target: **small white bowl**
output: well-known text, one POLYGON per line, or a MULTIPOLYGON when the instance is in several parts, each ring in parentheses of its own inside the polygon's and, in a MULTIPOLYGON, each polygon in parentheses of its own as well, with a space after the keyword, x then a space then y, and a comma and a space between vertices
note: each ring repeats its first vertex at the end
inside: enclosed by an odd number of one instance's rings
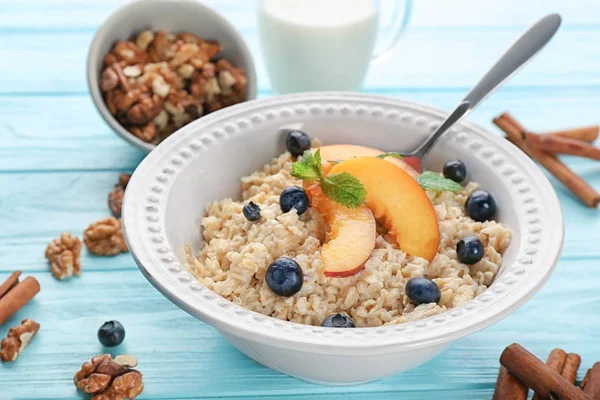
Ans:
POLYGON ((157 145, 145 142, 126 130, 109 112, 99 87, 99 80, 104 67, 103 58, 113 47, 117 41, 130 39, 144 30, 157 30, 162 29, 170 33, 191 32, 202 38, 218 40, 223 47, 222 55, 235 66, 245 71, 248 82, 246 100, 256 99, 256 75, 254 63, 249 50, 243 39, 230 22, 208 6, 193 0, 137 0, 123 6, 114 12, 97 31, 90 46, 87 63, 87 75, 88 87, 98 111, 109 126, 120 136, 130 143, 147 152, 152 151, 157 145))
POLYGON ((308 93, 254 101, 234 106, 208 116, 185 127, 176 135, 167 139, 140 164, 128 185, 124 203, 123 217, 126 239, 132 254, 144 275, 161 293, 187 312, 212 325, 245 354, 271 368, 308 381, 329 384, 350 384, 374 380, 412 368, 434 357, 458 339, 491 325, 513 312, 537 292, 553 271, 561 251, 563 239, 563 221, 558 199, 546 177, 530 159, 507 141, 470 122, 461 122, 437 142, 424 167, 439 172, 447 159, 461 158, 469 168, 469 179, 478 182, 495 196, 498 206, 498 219, 513 231, 512 242, 504 254, 504 261, 498 276, 488 290, 467 304, 439 315, 406 324, 374 328, 336 329, 316 327, 281 321, 252 312, 223 299, 199 283, 183 266, 185 243, 197 250, 201 240, 200 222, 207 202, 226 197, 240 197, 240 177, 248 175, 284 150, 281 128, 298 126, 325 143, 348 143, 370 146, 388 151, 411 150, 448 114, 431 107, 391 98, 348 93, 308 93))

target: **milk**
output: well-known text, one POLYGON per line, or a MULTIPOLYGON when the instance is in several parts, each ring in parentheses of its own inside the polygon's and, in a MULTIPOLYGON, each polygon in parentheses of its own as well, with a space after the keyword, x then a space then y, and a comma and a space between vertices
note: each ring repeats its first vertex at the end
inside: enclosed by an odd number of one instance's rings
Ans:
POLYGON ((278 93, 287 93, 307 91, 336 90, 355 91, 360 90, 372 56, 378 28, 378 10, 374 0, 261 0, 259 8, 259 25, 262 49, 269 77, 274 91, 278 93))

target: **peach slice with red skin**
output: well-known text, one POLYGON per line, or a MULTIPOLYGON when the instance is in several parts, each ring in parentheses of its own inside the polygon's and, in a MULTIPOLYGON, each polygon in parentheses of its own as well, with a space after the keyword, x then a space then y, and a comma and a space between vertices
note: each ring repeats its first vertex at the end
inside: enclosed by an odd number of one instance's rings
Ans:
POLYGON ((304 186, 311 202, 311 206, 319 211, 329 226, 328 241, 321 247, 321 258, 324 265, 324 272, 327 277, 344 277, 353 275, 361 270, 375 247, 376 233, 376 222, 372 212, 368 207, 363 206, 353 209, 348 208, 327 198, 322 191, 320 185, 315 183, 304 186))
POLYGON ((415 180, 405 170, 390 162, 373 157, 359 157, 347 159, 331 167, 329 174, 348 172, 359 180, 363 185, 367 192, 365 203, 371 209, 376 219, 383 219, 390 232, 397 238, 399 248, 408 254, 418 256, 431 261, 436 254, 439 244, 439 227, 437 217, 432 204, 425 192, 415 180))
MULTIPOLYGON (((329 161, 337 161, 346 160, 355 157, 375 157, 384 153, 383 151, 376 149, 357 145, 345 144, 337 144, 333 145, 327 145, 319 147, 324 171, 326 174, 334 164, 329 161)), ((404 170, 414 178, 419 175, 421 168, 419 159, 414 157, 408 157, 401 159, 393 157, 387 157, 384 159, 398 166, 404 170)), ((318 149, 311 149, 313 153, 318 149)))

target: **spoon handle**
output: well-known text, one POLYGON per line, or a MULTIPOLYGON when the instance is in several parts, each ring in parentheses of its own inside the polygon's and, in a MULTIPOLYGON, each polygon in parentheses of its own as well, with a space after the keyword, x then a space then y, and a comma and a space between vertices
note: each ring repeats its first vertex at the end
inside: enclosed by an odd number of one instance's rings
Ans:
POLYGON ((475 108, 476 106, 515 73, 534 55, 546 45, 558 29, 561 23, 561 17, 557 14, 550 14, 537 22, 516 41, 486 74, 463 100, 471 103, 471 109, 475 108))
POLYGON ((412 154, 420 158, 425 156, 437 139, 455 123, 467 114, 515 73, 534 55, 548 43, 560 26, 561 18, 558 14, 550 14, 537 22, 516 41, 476 85, 437 130, 431 135, 429 139, 412 154))

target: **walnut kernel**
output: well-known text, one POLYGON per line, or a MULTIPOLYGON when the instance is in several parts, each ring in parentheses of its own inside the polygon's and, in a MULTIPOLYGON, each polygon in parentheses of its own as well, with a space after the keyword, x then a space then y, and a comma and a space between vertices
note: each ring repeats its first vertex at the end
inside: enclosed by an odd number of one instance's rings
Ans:
POLYGON ((58 238, 53 240, 46 248, 45 255, 49 262, 52 275, 57 279, 61 280, 66 278, 70 278, 74 273, 78 277, 81 273, 80 259, 81 245, 81 240, 77 237, 72 237, 70 233, 65 232, 58 238))
POLYGON ((108 197, 108 201, 109 207, 114 216, 119 217, 121 216, 122 203, 125 190, 131 176, 132 175, 126 174, 120 174, 119 181, 109 193, 108 197))
POLYGON ((0 342, 0 359, 5 362, 11 362, 15 361, 25 348, 31 341, 34 335, 39 331, 40 325, 35 321, 28 319, 24 319, 19 326, 10 328, 7 337, 0 342))
POLYGON ((85 231, 84 234, 84 242, 89 251, 94 254, 99 255, 111 256, 128 251, 124 238, 121 223, 121 221, 113 217, 109 217, 91 224, 85 231))
MULTIPOLYGON (((78 388, 86 393, 94 394, 92 399, 103 400, 115 400, 134 399, 142 392, 144 387, 142 379, 142 375, 139 371, 129 368, 130 363, 126 365, 116 362, 120 355, 114 361, 109 354, 94 357, 90 362, 85 362, 79 371, 74 375, 74 383, 78 388)), ((132 356, 124 356, 129 360, 132 356)))

